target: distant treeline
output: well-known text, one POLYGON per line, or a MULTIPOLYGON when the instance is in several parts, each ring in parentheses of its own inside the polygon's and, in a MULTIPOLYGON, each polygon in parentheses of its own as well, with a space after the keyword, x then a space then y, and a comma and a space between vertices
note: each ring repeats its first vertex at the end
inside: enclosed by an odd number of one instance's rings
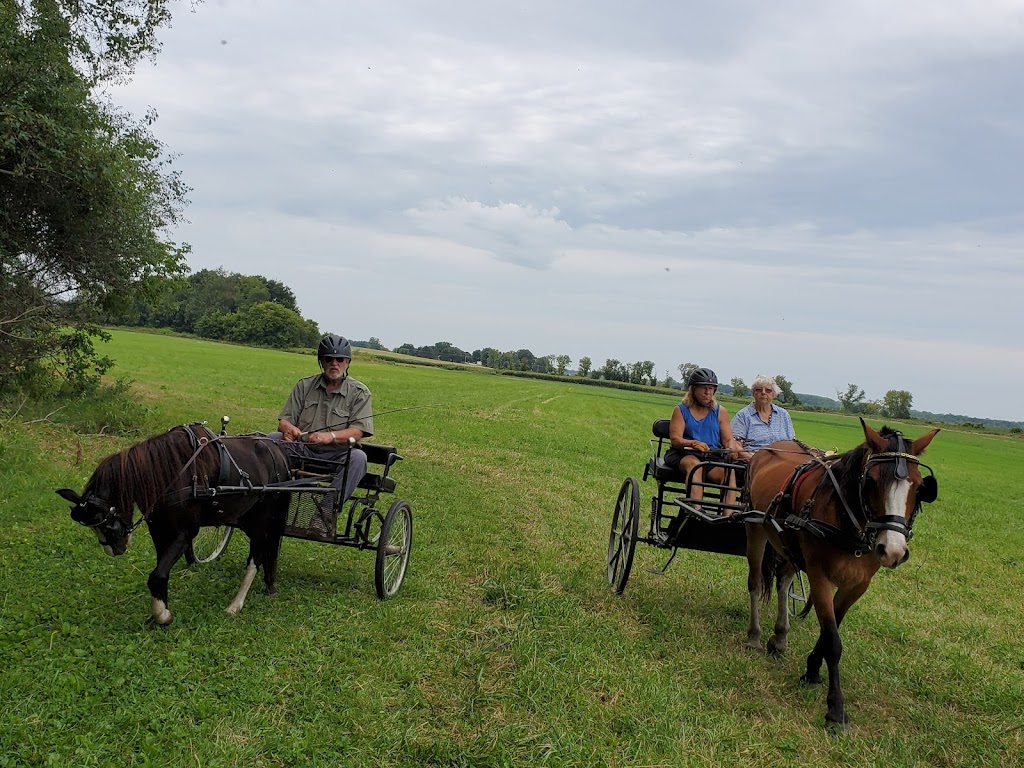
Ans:
POLYGON ((258 275, 250 276, 218 269, 200 271, 178 279, 157 278, 152 280, 144 293, 128 311, 127 316, 109 317, 109 321, 144 327, 165 328, 210 339, 277 348, 315 347, 321 335, 317 323, 301 317, 293 291, 281 282, 258 275))

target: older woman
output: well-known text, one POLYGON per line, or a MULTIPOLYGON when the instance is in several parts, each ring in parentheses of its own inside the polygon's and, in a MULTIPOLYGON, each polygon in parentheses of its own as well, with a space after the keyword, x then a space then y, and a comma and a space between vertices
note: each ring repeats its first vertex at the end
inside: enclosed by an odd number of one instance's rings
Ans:
POLYGON ((766 446, 775 441, 796 439, 791 418, 787 411, 774 404, 774 399, 781 390, 771 376, 758 375, 752 385, 753 402, 738 411, 731 423, 732 432, 735 438, 746 451, 752 451, 766 446))
MULTIPOLYGON (((687 474, 701 462, 708 451, 718 449, 741 451, 741 446, 734 439, 727 411, 715 398, 718 382, 716 374, 708 368, 698 368, 689 376, 687 392, 674 410, 670 421, 669 434, 671 446, 664 456, 665 464, 687 474)), ((689 491, 690 498, 700 501, 703 497, 703 469, 697 469, 692 478, 693 482, 689 491)), ((720 467, 709 472, 709 480, 734 485, 731 470, 728 478, 720 467)), ((735 502, 735 492, 727 492, 725 500, 726 504, 735 502)), ((723 513, 727 515, 732 511, 727 509, 723 513)))

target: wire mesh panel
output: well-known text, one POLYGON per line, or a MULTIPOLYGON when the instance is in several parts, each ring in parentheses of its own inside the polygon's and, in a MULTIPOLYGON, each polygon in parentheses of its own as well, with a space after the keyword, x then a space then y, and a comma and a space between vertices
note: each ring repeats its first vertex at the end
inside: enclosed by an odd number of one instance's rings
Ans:
POLYGON ((283 534, 293 537, 322 540, 331 536, 331 522, 336 513, 337 493, 326 487, 322 490, 304 490, 292 492, 283 534))

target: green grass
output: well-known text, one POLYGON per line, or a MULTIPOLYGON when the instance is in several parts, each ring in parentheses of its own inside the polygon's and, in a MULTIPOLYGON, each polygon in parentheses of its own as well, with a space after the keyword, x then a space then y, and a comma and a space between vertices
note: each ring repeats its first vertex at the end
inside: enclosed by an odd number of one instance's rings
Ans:
MULTIPOLYGON (((625 595, 615 596, 603 577, 611 509, 624 476, 642 474, 652 420, 669 416, 675 397, 404 365, 357 352, 352 374, 372 388, 376 411, 430 404, 445 406, 380 416, 374 440, 399 446, 398 493, 414 505, 415 542, 406 583, 395 599, 375 600, 372 556, 289 538, 283 543, 277 600, 254 588, 243 612, 234 619, 223 613, 242 577, 243 537, 233 540, 225 557, 199 569, 175 568, 170 587, 175 623, 166 629, 147 624, 152 547, 143 531, 124 557, 110 559, 52 491, 66 485, 79 491, 101 457, 137 439, 73 431, 64 423, 6 417, 0 437, 0 701, 0 765, 358 766, 1019 765, 1024 747, 1024 528, 1022 522, 1024 442, 944 429, 925 456, 939 477, 939 501, 921 513, 908 564, 880 575, 844 623, 843 681, 853 728, 837 737, 823 731, 824 691, 796 682, 817 632, 814 620, 795 625, 787 657, 774 661, 743 650, 746 617, 745 564, 740 558, 682 550, 665 577, 645 571, 663 565, 664 552, 641 548, 625 595)), ((316 370, 312 357, 117 330, 110 351, 141 397, 141 417, 152 434, 178 423, 231 416, 231 431, 270 430, 293 382, 316 370)), ((850 448, 862 439, 858 422, 840 415, 793 413, 799 437, 822 447, 850 448)), ((641 484, 645 512, 653 485, 641 484)), ((907 424, 913 438, 926 427, 907 424)))

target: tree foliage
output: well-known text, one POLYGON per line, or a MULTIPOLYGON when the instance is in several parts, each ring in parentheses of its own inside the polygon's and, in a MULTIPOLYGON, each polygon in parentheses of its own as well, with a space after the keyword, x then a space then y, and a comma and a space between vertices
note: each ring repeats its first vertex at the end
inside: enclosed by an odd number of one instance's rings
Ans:
POLYGON ((910 392, 903 390, 889 390, 883 398, 881 405, 881 412, 883 416, 890 418, 910 418, 913 397, 910 392))
POLYGON ((679 365, 677 368, 679 372, 683 388, 688 387, 690 375, 698 368, 700 367, 697 363, 687 362, 679 365))
MULTIPOLYGON (((146 296, 138 298, 131 312, 123 320, 129 324, 165 328, 213 339, 276 348, 308 347, 316 344, 321 334, 315 321, 303 319, 298 310, 294 294, 291 289, 278 281, 263 277, 231 273, 219 269, 198 271, 186 277, 166 278, 151 278, 146 296)), ((116 322, 117 316, 106 318, 116 322)))
POLYGON ((777 374, 773 377, 780 390, 779 400, 785 404, 793 406, 800 405, 801 402, 793 390, 793 386, 784 375, 777 374))
POLYGON ((94 382, 110 363, 93 349, 93 338, 102 337, 95 324, 101 316, 124 309, 135 295, 149 288, 151 276, 169 277, 181 273, 187 248, 165 239, 165 232, 179 220, 188 190, 170 170, 161 145, 148 131, 156 115, 150 113, 139 123, 94 95, 97 87, 128 76, 139 58, 156 52, 155 30, 169 18, 162 0, 64 2, 60 0, 15 2, 4 0, 0 9, 0 390, 46 380, 48 371, 59 370, 75 387, 94 382))
POLYGON ((837 398, 843 411, 853 413, 863 413, 867 410, 865 401, 866 397, 864 390, 853 383, 849 383, 846 392, 837 391, 837 398))
POLYGON ((733 377, 730 382, 733 390, 733 395, 739 398, 747 397, 750 393, 750 388, 745 383, 743 379, 739 377, 733 377))
POLYGON ((585 378, 589 376, 592 366, 592 359, 588 356, 580 357, 578 368, 578 376, 585 378))

